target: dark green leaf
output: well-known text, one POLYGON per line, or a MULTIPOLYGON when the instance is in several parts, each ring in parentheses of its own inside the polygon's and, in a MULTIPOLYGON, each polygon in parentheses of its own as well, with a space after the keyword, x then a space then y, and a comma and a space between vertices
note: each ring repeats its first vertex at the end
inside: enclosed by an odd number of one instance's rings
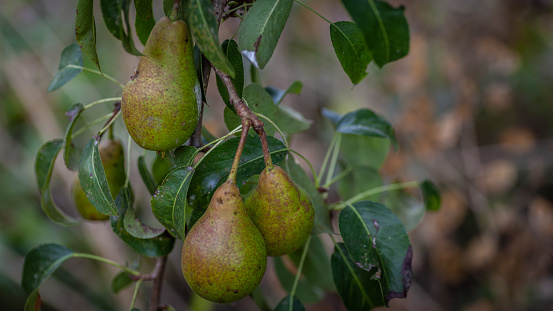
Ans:
POLYGON ((176 167, 173 160, 172 155, 168 154, 166 154, 168 155, 164 158, 159 155, 156 157, 152 166, 152 173, 154 177, 156 184, 158 185, 162 183, 166 176, 170 171, 176 167))
POLYGON ((79 222, 78 219, 68 216, 56 206, 51 196, 50 187, 50 183, 56 158, 64 143, 63 139, 55 139, 42 145, 37 154, 35 162, 35 171, 38 188, 41 195, 41 206, 46 215, 54 222, 66 226, 73 225, 79 222))
MULTIPOLYGON (((236 90, 238 97, 242 98, 242 96, 244 85, 244 70, 243 65, 242 56, 239 51, 237 43, 233 40, 225 40, 222 45, 222 49, 224 54, 230 62, 233 68, 235 73, 235 78, 230 78, 236 90)), ((216 81, 219 92, 223 100, 226 105, 230 109, 234 111, 234 107, 230 103, 228 92, 222 80, 217 75, 216 81)))
POLYGON ((342 134, 342 138, 340 146, 340 151, 341 155, 348 165, 354 166, 354 170, 357 168, 371 168, 375 170, 380 170, 389 153, 390 147, 390 140, 378 137, 374 137, 351 134, 342 134))
POLYGON ((101 213, 105 215, 114 215, 118 212, 108 185, 105 173, 98 150, 99 137, 93 137, 88 142, 84 149, 80 159, 78 176, 82 188, 91 204, 101 213))
POLYGON ((153 228, 141 222, 136 215, 133 207, 129 207, 126 211, 123 222, 125 230, 132 236, 137 238, 144 239, 149 239, 158 236, 166 230, 162 228, 153 228))
POLYGON ((70 122, 66 130, 65 135, 65 139, 63 157, 66 167, 71 170, 75 172, 78 168, 79 160, 79 152, 76 147, 72 143, 72 135, 74 126, 78 118, 84 109, 82 104, 79 103, 74 105, 66 112, 66 116, 69 118, 70 122))
POLYGON ((123 289, 128 286, 134 282, 131 278, 129 274, 126 272, 121 272, 115 276, 111 283, 111 289, 114 293, 118 293, 121 289, 123 289))
POLYGON ((96 49, 96 30, 93 12, 93 0, 78 0, 77 5, 77 11, 75 25, 75 29, 76 39, 79 44, 82 51, 97 67, 101 72, 101 70, 96 49))
POLYGON ((340 119, 337 125, 336 131, 345 134, 351 134, 375 137, 381 137, 390 139, 396 151, 399 147, 395 135, 395 131, 388 121, 387 121, 381 116, 368 109, 360 109, 346 114, 340 119))
POLYGON ((171 13, 173 8, 174 0, 163 0, 163 9, 165 16, 170 17, 171 13))
POLYGON ((395 8, 385 1, 373 0, 341 0, 351 16, 363 33, 369 50, 372 52, 375 62, 381 67, 388 63, 401 58, 408 54, 409 48, 409 30, 407 22, 404 15, 404 7, 395 8))
POLYGON ((36 289, 36 290, 29 294, 29 296, 28 296, 24 307, 24 311, 37 311, 41 310, 42 303, 38 289, 36 289))
POLYGON ((191 146, 181 146, 174 150, 174 152, 173 159, 176 165, 179 166, 191 166, 193 163, 195 158, 198 153, 198 151, 195 147, 191 146))
POLYGON ((24 290, 29 294, 38 289, 42 284, 61 264, 74 255, 73 251, 61 245, 55 244, 44 244, 35 247, 28 252, 24 260, 21 284, 24 290))
POLYGON ((403 189, 394 190, 386 192, 385 196, 382 202, 391 209, 394 214, 399 218, 405 227, 407 232, 412 231, 421 222, 426 211, 424 203, 420 199, 409 194, 403 189))
POLYGON ((124 49, 129 53, 133 55, 140 56, 143 54, 136 49, 131 32, 131 26, 129 18, 130 10, 130 6, 131 0, 123 0, 121 6, 121 10, 122 10, 125 23, 121 25, 120 29, 121 39, 124 49))
POLYGON ((155 20, 153 15, 152 4, 152 0, 134 0, 134 5, 136 9, 136 13, 135 26, 136 32, 142 44, 145 45, 151 31, 155 25, 155 20))
POLYGON ((313 230, 313 234, 326 233, 331 233, 333 232, 330 220, 330 213, 326 207, 322 195, 314 185, 313 181, 309 178, 305 172, 295 161, 293 157, 290 154, 283 167, 298 186, 302 187, 309 195, 315 211, 315 218, 313 230))
POLYGON ((218 36, 218 26, 213 7, 210 0, 190 0, 188 8, 188 19, 191 32, 195 42, 207 59, 209 59, 214 66, 234 78, 235 73, 231 64, 220 47, 218 36))
MULTIPOLYGON (((167 233, 158 236, 150 239, 142 239, 134 237, 127 232, 124 227, 124 218, 117 216, 111 216, 110 221, 113 231, 129 246, 138 253, 148 257, 158 257, 167 255, 172 251, 174 244, 174 238, 167 233)), ((127 210, 133 206, 133 200, 131 191, 129 188, 123 187, 114 201, 118 210, 118 215, 125 215, 127 210)))
POLYGON ((344 70, 354 85, 357 84, 367 75, 366 69, 368 65, 372 60, 372 56, 366 44, 363 34, 359 28, 355 23, 344 21, 330 24, 330 35, 335 52, 344 70))
POLYGON ((157 187, 157 184, 147 166, 144 156, 139 156, 137 161, 138 169, 140 175, 143 181, 151 195, 153 195, 157 187))
POLYGON ((62 52, 59 66, 58 71, 54 77, 51 83, 48 87, 47 91, 51 92, 60 88, 71 80, 81 72, 82 72, 82 68, 71 68, 67 66, 70 65, 83 66, 83 60, 80 47, 77 43, 73 43, 64 48, 62 52))
POLYGON ((301 301, 296 298, 296 296, 290 297, 292 296, 288 295, 284 298, 283 298, 275 308, 274 311, 288 311, 292 310, 297 311, 303 311, 306 309, 305 308, 301 302, 301 301), (292 297, 292 306, 290 306, 290 301, 292 297))
POLYGON ((375 278, 376 270, 368 271, 360 268, 350 259, 345 246, 343 243, 338 243, 331 257, 332 275, 338 292, 348 310, 357 311, 363 311, 372 309, 378 306, 384 306, 386 304, 379 280, 375 278))
POLYGON ((130 0, 101 0, 100 2, 102 13, 106 26, 111 34, 122 42, 123 46, 127 52, 138 56, 142 54, 135 48, 130 29, 129 18, 130 0))
MULTIPOLYGON (((321 300, 324 293, 321 289, 306 282, 300 278, 296 290, 296 297, 300 300, 307 304, 315 303, 321 300)), ((294 283, 295 275, 290 272, 285 266, 281 258, 282 257, 274 257, 275 271, 280 282, 283 288, 288 292, 290 292, 294 283)))
POLYGON ((177 238, 184 239, 185 235, 186 219, 187 194, 191 179, 194 174, 194 167, 182 166, 171 171, 156 191, 151 200, 152 211, 159 222, 167 228, 168 232, 177 238))
MULTIPOLYGON (((335 291, 335 287, 330 273, 321 273, 321 271, 331 271, 331 267, 329 255, 326 250, 321 240, 317 235, 312 235, 309 247, 304 263, 302 271, 302 274, 307 282, 326 291, 335 291)), ((298 266, 303 252, 303 247, 288 255, 297 267, 298 266)))
MULTIPOLYGON (((337 182, 338 187, 338 191, 342 200, 347 200, 356 195, 371 189, 378 187, 382 185, 382 179, 378 171, 371 168, 363 167, 354 167, 346 177, 337 182)), ((364 198, 364 200, 378 201, 381 195, 380 194, 377 194, 364 198)))
POLYGON ((440 209, 441 203, 441 196, 439 191, 435 184, 428 180, 426 180, 421 183, 420 187, 423 195, 426 210, 432 211, 436 211, 440 209))
POLYGON ((273 53, 290 13, 293 4, 293 0, 266 0, 264 1, 256 1, 248 11, 240 27, 239 34, 239 48, 242 54, 246 56, 254 66, 263 69, 270 59, 273 53))
POLYGON ((282 90, 274 87, 269 86, 264 89, 271 95, 273 101, 276 105, 280 105, 284 97, 288 94, 294 94, 299 95, 301 92, 303 87, 303 83, 300 81, 294 81, 286 90, 282 90))
POLYGON ((410 287, 412 276, 411 264, 412 254, 412 249, 404 226, 399 219, 392 211, 381 204, 369 201, 361 201, 348 206, 339 215, 339 228, 350 257, 357 266, 368 271, 374 269, 378 271, 375 277, 381 282, 386 300, 405 297, 410 287))
POLYGON ((297 133, 302 132, 310 128, 312 121, 304 118, 304 116, 299 112, 289 107, 281 105, 277 107, 277 111, 273 115, 271 119, 278 126, 280 130, 287 134, 293 134, 297 133))

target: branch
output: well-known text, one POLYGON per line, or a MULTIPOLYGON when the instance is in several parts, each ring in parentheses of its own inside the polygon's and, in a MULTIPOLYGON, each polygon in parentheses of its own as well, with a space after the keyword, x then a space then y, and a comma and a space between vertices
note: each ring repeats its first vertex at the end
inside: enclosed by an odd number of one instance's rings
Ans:
POLYGON ((161 291, 163 283, 163 278, 166 264, 167 260, 167 256, 166 256, 156 258, 156 264, 153 271, 150 275, 143 276, 142 279, 147 280, 154 280, 150 302, 148 311, 157 311, 161 310, 160 305, 161 291))

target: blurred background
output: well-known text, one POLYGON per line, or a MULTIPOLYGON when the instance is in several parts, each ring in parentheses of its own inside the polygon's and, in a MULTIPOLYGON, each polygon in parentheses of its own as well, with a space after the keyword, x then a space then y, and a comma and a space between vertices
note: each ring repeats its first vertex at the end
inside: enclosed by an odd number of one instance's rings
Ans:
MULTIPOLYGON (((319 167, 330 140, 321 111, 323 107, 342 113, 365 107, 384 115, 394 126, 401 150, 389 156, 382 173, 385 182, 431 179, 442 190, 442 209, 428 214, 410 236, 414 249, 414 281, 407 298, 390 302, 391 310, 553 310, 553 104, 553 0, 436 0, 402 1, 392 0, 393 5, 405 5, 412 38, 408 56, 381 69, 369 66, 369 76, 354 88, 340 66, 331 46, 328 23, 296 4, 273 57, 261 74, 263 84, 285 89, 295 80, 303 81, 304 88, 300 96, 289 95, 283 103, 301 112, 313 122, 310 130, 293 138, 291 146, 319 167)), ((60 90, 50 93, 45 92, 57 70, 62 49, 74 41, 75 3, 62 0, 1 0, 0 5, 0 310, 22 310, 26 296, 19 284, 24 256, 33 247, 42 243, 60 243, 76 251, 94 253, 122 263, 141 263, 146 272, 154 262, 139 258, 112 234, 108 223, 84 223, 67 229, 50 222, 41 210, 34 172, 34 162, 37 150, 45 141, 62 137, 68 122, 63 113, 72 105, 121 95, 121 89, 105 79, 83 72, 60 90)), ((71 259, 40 289, 47 310, 127 310, 132 296, 132 288, 113 295, 108 287, 117 270, 85 259, 71 259)), ((125 53, 120 43, 108 33, 96 6, 96 22, 100 63, 105 72, 125 84, 133 72, 138 58, 125 53)), ((180 246, 178 241, 169 261, 162 299, 180 310, 187 310, 190 292, 180 273, 180 246)), ((210 84, 204 124, 213 134, 222 135, 227 130, 221 122, 223 107, 212 78, 210 84)), ((74 176, 59 161, 55 168, 52 190, 55 201, 70 214, 69 186, 74 176)), ((340 2, 336 0, 305 1, 330 21, 350 20, 340 2)), ((273 307, 285 294, 273 273, 269 270, 262 283, 269 303, 273 307)), ((305 306, 309 310, 343 310, 336 293, 326 293, 320 302, 305 306)), ((247 298, 233 305, 218 305, 215 310, 257 310, 252 300, 247 298)), ((111 111, 111 105, 100 105, 86 112, 85 121, 91 121, 111 111)), ((221 24, 220 40, 232 37, 238 23, 235 19, 221 24)), ((142 286, 137 308, 144 310, 150 291, 149 283, 142 286)), ((147 211, 147 198, 138 198, 144 219, 158 226, 147 211)), ((143 186, 134 169, 130 178, 138 194, 143 186)), ((116 122, 116 135, 126 140, 123 122, 116 122)), ((154 1, 156 18, 161 16, 161 1, 154 1)), ((91 134, 78 137, 83 145, 91 134)), ((85 59, 85 66, 93 68, 92 63, 85 59)), ((140 152, 137 147, 132 162, 140 152)))

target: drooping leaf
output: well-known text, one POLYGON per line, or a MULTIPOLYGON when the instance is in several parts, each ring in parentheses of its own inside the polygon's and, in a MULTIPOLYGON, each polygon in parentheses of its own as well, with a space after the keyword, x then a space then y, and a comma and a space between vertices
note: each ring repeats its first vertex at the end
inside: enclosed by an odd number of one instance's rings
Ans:
POLYGON ((172 155, 169 154, 164 158, 158 154, 152 165, 152 172, 155 181, 157 185, 161 184, 169 172, 176 167, 175 163, 174 163, 172 155))
MULTIPOLYGON (((233 40, 225 40, 222 45, 222 49, 224 54, 230 62, 234 70, 235 74, 234 78, 230 78, 236 90, 238 97, 242 99, 242 95, 244 87, 244 70, 243 65, 242 56, 239 51, 237 43, 233 40)), ((217 87, 222 98, 227 107, 234 111, 234 106, 230 102, 229 95, 225 85, 218 75, 216 78, 217 87)))
POLYGON ((129 15, 131 0, 101 0, 100 2, 102 13, 106 26, 111 34, 122 42, 123 46, 128 53, 139 56, 142 55, 136 48, 133 41, 129 20, 129 15))
POLYGON ((390 140, 378 137, 374 137, 351 134, 342 134, 342 137, 340 147, 340 153, 342 157, 348 164, 354 167, 354 171, 357 168, 371 168, 375 170, 380 170, 390 151, 390 140))
POLYGON ((163 11, 165 15, 165 16, 169 17, 171 14, 174 2, 173 0, 163 0, 163 11))
POLYGON ((266 0, 262 1, 256 1, 248 11, 240 28, 239 33, 239 49, 243 55, 247 57, 254 66, 260 69, 264 68, 270 59, 273 53, 290 13, 293 4, 293 0, 266 0))
POLYGON ((360 109, 346 114, 337 122, 336 131, 341 133, 367 136, 388 138, 392 143, 396 151, 399 147, 395 135, 395 131, 388 121, 381 116, 368 109, 360 109))
POLYGON ((367 74, 366 70, 368 65, 372 60, 372 55, 367 46, 363 34, 359 28, 355 23, 344 21, 330 24, 330 35, 335 52, 344 70, 354 85, 359 83, 367 74))
POLYGON ((120 29, 121 39, 124 49, 129 53, 137 56, 141 56, 142 54, 135 46, 133 38, 131 31, 131 25, 129 17, 130 11, 130 6, 131 0, 123 0, 121 7, 123 15, 124 21, 124 25, 121 25, 120 29))
POLYGON ((298 311, 303 311, 306 309, 305 308, 301 302, 296 296, 286 295, 288 296, 284 297, 274 309, 274 311, 291 311, 289 310, 298 311), (292 304, 292 306, 289 305, 292 304))
MULTIPOLYGON (((300 278, 296 290, 296 297, 301 301, 307 304, 315 303, 321 300, 323 295, 323 290, 318 287, 306 282, 300 278)), ((283 288, 288 292, 290 292, 294 283, 295 275, 286 268, 282 260, 282 257, 274 257, 275 271, 280 282, 283 288)))
POLYGON ((111 288, 112 292, 117 293, 121 290, 125 288, 134 282, 128 273, 123 271, 124 272, 121 272, 115 276, 111 283, 111 288))
POLYGON ((280 105, 284 97, 288 94, 294 94, 299 95, 301 92, 303 88, 303 83, 300 81, 294 81, 286 90, 282 90, 271 86, 265 87, 265 89, 271 96, 273 100, 273 101, 276 105, 280 105))
POLYGON ((64 262, 73 256, 73 251, 64 246, 56 244, 44 244, 35 247, 26 254, 23 266, 22 279, 21 284, 24 290, 29 294, 38 289, 47 278, 64 262))
POLYGON ((412 251, 409 239, 404 226, 399 219, 390 209, 379 203, 368 201, 361 201, 348 206, 339 215, 339 226, 341 234, 351 259, 359 267, 367 271, 374 269, 378 271, 374 277, 380 281, 386 301, 395 298, 401 298, 405 297, 410 287, 412 278, 412 271, 411 267, 412 251))
POLYGON ((191 166, 193 163, 195 158, 198 153, 198 151, 195 147, 191 146, 187 146, 186 145, 178 147, 174 152, 173 159, 173 160, 177 166, 191 166))
POLYGON ((147 166, 146 161, 144 156, 139 156, 137 161, 138 169, 140 175, 146 187, 152 196, 154 194, 156 189, 157 189, 157 184, 147 166))
POLYGON ((332 274, 336 288, 344 304, 348 310, 357 311, 361 311, 370 310, 378 306, 383 306, 387 304, 384 298, 379 280, 375 276, 377 270, 367 271, 358 267, 351 259, 343 243, 338 243, 331 257, 332 274))
POLYGON ((67 66, 70 65, 83 66, 83 60, 81 50, 78 44, 73 43, 64 48, 62 52, 59 66, 58 71, 54 77, 52 81, 48 87, 47 92, 51 92, 60 88, 71 80, 81 72, 82 72, 82 68, 72 68, 67 66))
POLYGON ((151 200, 152 211, 158 220, 168 231, 171 235, 183 240, 185 236, 186 220, 187 194, 194 172, 194 168, 189 166, 180 166, 170 172, 162 183, 157 189, 151 200))
POLYGON ((166 230, 162 228, 153 228, 141 222, 136 215, 133 207, 128 207, 124 216, 123 223, 125 229, 131 236, 142 239, 150 239, 160 235, 166 230))
POLYGON ((24 311, 40 311, 42 307, 42 302, 38 289, 34 291, 28 296, 24 306, 24 311))
POLYGON ((135 29, 138 37, 142 44, 145 45, 151 31, 155 25, 155 20, 153 14, 152 4, 153 0, 134 0, 134 5, 136 9, 135 29))
POLYGON ((394 8, 388 2, 377 0, 342 0, 342 2, 353 19, 363 33, 368 47, 372 54, 377 65, 381 67, 388 63, 401 58, 408 54, 409 48, 409 30, 407 22, 404 15, 404 7, 394 8))
POLYGON ((145 239, 137 238, 129 234, 125 229, 124 222, 124 218, 122 215, 126 214, 127 209, 132 208, 133 204, 133 199, 131 191, 129 187, 123 187, 116 198, 115 203, 117 207, 119 216, 111 216, 110 221, 112 229, 119 237, 122 240, 135 251, 147 257, 158 257, 167 255, 172 251, 174 244, 174 238, 166 232, 153 238, 145 239))
POLYGON ((78 0, 77 5, 77 9, 75 25, 76 40, 84 54, 95 64, 97 68, 101 71, 96 48, 96 30, 93 12, 93 0, 78 0))
POLYGON ((78 118, 84 109, 82 104, 79 103, 72 106, 66 113, 69 118, 70 122, 66 130, 65 135, 63 150, 63 157, 66 167, 71 170, 75 172, 78 168, 79 160, 79 152, 77 149, 77 147, 72 144, 72 135, 74 126, 78 118))
POLYGON ((117 215, 117 210, 111 192, 109 188, 104 169, 101 160, 98 148, 99 142, 99 137, 94 137, 89 140, 82 153, 79 164, 79 170, 78 175, 81 186, 91 204, 101 213, 105 215, 117 215))
POLYGON ((435 184, 428 180, 426 180, 421 183, 420 187, 423 195, 426 210, 431 211, 436 211, 440 209, 441 203, 441 196, 439 191, 435 184))
POLYGON ((35 172, 37 184, 41 197, 41 206, 46 215, 54 222, 64 226, 68 226, 76 224, 80 221, 76 218, 68 216, 56 206, 51 196, 50 187, 50 183, 54 166, 54 164, 58 154, 62 147, 64 142, 62 139, 54 139, 56 140, 49 141, 42 145, 37 154, 35 162, 35 172))
MULTIPOLYGON (((305 258, 302 273, 303 276, 307 282, 320 288, 326 291, 335 291, 335 287, 333 282, 332 275, 328 273, 321 273, 321 271, 331 271, 331 265, 329 256, 320 238, 316 235, 312 235, 308 251, 305 258)), ((304 246, 296 251, 288 255, 295 265, 299 266, 304 246)))
POLYGON ((214 66, 234 78, 235 74, 233 67, 221 49, 218 36, 218 26, 213 7, 210 0, 190 0, 188 8, 188 23, 195 42, 207 59, 209 59, 214 66))

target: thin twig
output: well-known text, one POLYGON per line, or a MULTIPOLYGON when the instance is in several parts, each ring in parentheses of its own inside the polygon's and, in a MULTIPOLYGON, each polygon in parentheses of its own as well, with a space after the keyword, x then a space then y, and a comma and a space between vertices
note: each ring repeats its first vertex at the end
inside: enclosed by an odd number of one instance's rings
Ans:
POLYGON ((161 310, 160 305, 161 293, 163 282, 163 278, 166 264, 167 260, 167 256, 165 256, 156 258, 156 264, 153 271, 150 275, 143 276, 144 281, 145 279, 153 280, 153 285, 152 292, 150 300, 149 311, 157 311, 161 310))

